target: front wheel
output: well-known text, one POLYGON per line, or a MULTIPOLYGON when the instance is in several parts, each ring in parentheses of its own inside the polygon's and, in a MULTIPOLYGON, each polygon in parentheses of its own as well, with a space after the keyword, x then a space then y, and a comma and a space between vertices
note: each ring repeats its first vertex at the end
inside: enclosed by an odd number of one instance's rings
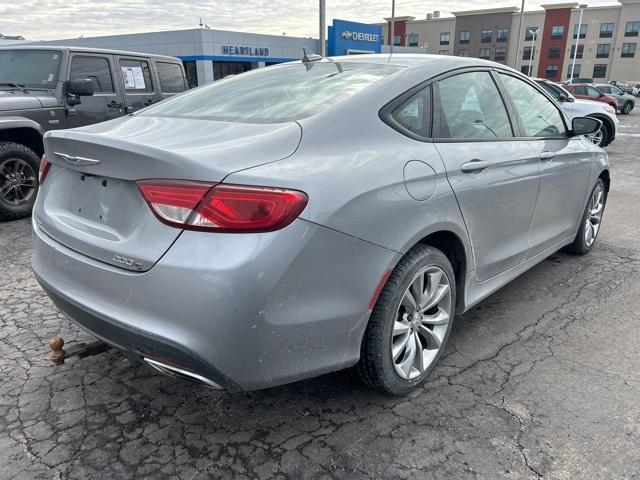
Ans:
POLYGON ((565 249, 568 253, 579 255, 583 255, 589 252, 595 243, 601 225, 606 199, 606 189, 603 181, 600 177, 592 191, 581 219, 581 223, 576 236, 572 244, 568 245, 565 249))
POLYGON ((34 204, 38 188, 37 175, 39 168, 39 158, 34 151, 21 144, 10 142, 1 142, 0 147, 0 220, 8 220, 21 218, 29 215, 34 204))
POLYGON ((602 127, 596 132, 585 136, 592 143, 600 147, 606 147, 610 142, 611 135, 610 130, 606 123, 603 123, 602 127))
POLYGON ((382 291, 372 312, 362 343, 360 360, 356 368, 357 375, 370 387, 390 394, 401 395, 409 393, 422 383, 434 367, 446 344, 453 322, 455 307, 455 278, 450 262, 442 252, 430 246, 418 245, 409 251, 394 269, 382 291))
POLYGON ((626 102, 623 107, 622 109, 622 113, 625 114, 629 114, 633 108, 633 106, 631 102, 626 102))

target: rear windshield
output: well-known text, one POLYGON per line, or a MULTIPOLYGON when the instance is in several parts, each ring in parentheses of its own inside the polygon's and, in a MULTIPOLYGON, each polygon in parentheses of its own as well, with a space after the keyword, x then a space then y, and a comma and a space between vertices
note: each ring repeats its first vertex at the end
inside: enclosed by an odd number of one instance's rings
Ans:
POLYGON ((369 85, 396 72, 403 67, 392 65, 355 63, 324 62, 304 64, 300 63, 262 68, 221 80, 166 101, 141 113, 145 116, 165 116, 262 123, 274 123, 297 120, 313 115, 353 95, 369 85))
POLYGON ((8 84, 13 84, 30 88, 55 89, 58 77, 61 55, 60 51, 36 50, 0 50, 0 89, 5 87, 8 84))

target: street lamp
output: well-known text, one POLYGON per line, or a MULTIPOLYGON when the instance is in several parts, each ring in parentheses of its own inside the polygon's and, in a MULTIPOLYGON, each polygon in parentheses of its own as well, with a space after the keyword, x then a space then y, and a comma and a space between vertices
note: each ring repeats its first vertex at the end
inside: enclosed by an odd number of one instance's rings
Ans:
POLYGON ((530 78, 532 73, 533 59, 536 38, 538 34, 538 28, 534 28, 536 29, 529 29, 528 32, 530 32, 532 36, 531 47, 528 71, 528 75, 530 78))
POLYGON ((391 17, 390 38, 390 48, 389 52, 391 56, 393 53, 394 42, 395 26, 395 0, 392 0, 392 10, 391 17))
POLYGON ((326 36, 325 15, 325 0, 319 0, 319 29, 320 55, 325 58, 326 54, 326 39, 325 34, 326 36))
POLYGON ((578 27, 577 31, 575 48, 573 58, 571 72, 569 80, 571 84, 574 77, 575 67, 578 49, 580 37, 581 25, 582 27, 583 12, 587 5, 582 3, 579 7, 580 11, 578 27))

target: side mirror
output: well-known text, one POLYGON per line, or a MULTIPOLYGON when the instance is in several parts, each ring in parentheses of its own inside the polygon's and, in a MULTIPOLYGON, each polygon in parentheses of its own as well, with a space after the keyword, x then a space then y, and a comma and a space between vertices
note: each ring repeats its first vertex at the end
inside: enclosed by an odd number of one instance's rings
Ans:
POLYGON ((93 81, 87 77, 83 79, 78 79, 72 80, 68 82, 67 90, 69 94, 77 96, 92 96, 94 93, 93 81))
POLYGON ((566 102, 568 99, 566 95, 562 94, 560 94, 558 98, 558 101, 562 103, 562 102, 566 102))
POLYGON ((587 117, 577 117, 572 119, 572 136, 587 135, 597 132, 602 126, 602 121, 595 118, 587 117))

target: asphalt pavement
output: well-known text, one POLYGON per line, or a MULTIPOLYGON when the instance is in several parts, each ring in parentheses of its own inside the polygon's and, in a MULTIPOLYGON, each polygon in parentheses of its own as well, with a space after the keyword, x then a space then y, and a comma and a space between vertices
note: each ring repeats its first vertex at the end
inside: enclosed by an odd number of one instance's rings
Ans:
POLYGON ((56 367, 48 359, 47 340, 58 333, 70 344, 91 339, 68 322, 46 297, 30 271, 31 241, 29 219, 0 224, 0 479, 134 478, 383 479, 640 479, 640 111, 621 117, 620 135, 609 148, 612 185, 597 246, 584 258, 557 253, 456 320, 446 354, 425 385, 405 399, 374 393, 341 372, 278 388, 239 394, 213 391, 156 374, 116 350, 56 367))

